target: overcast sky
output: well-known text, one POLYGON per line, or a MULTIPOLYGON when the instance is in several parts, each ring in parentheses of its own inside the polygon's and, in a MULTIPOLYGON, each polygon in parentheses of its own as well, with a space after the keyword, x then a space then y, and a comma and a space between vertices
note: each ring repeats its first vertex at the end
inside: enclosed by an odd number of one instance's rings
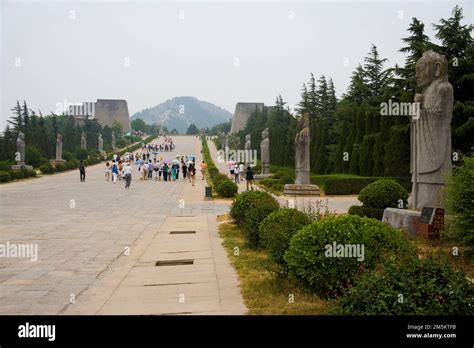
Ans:
POLYGON ((438 22, 440 18, 448 18, 456 3, 464 8, 465 23, 473 23, 473 1, 311 1, 299 2, 261 1, 229 2, 207 1, 20 1, 1 0, 1 113, 0 126, 2 130, 16 100, 26 100, 30 108, 45 114, 56 110, 58 103, 93 101, 99 98, 124 99, 128 101, 130 115, 145 108, 154 106, 172 97, 187 95, 214 103, 232 112, 239 101, 256 101, 271 105, 279 93, 290 105, 299 102, 301 85, 309 79, 310 71, 317 76, 324 74, 333 78, 339 96, 346 90, 352 71, 368 52, 372 42, 377 46, 382 56, 388 58, 391 66, 404 61, 404 56, 397 51, 402 45, 401 38, 407 36, 406 29, 414 16, 423 21, 428 35, 434 39, 431 23, 438 22))

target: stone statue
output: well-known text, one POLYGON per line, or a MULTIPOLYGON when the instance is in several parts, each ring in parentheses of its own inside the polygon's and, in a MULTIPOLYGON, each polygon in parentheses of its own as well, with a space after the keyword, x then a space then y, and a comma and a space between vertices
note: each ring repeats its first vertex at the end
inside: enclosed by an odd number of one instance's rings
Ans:
POLYGON ((56 160, 58 161, 62 161, 62 149, 63 143, 62 136, 59 132, 57 135, 56 144, 56 160))
POLYGON ((269 168, 270 162, 270 156, 269 152, 270 148, 269 147, 270 143, 269 138, 269 133, 268 128, 267 128, 262 131, 262 140, 260 145, 261 155, 261 162, 262 170, 261 174, 264 175, 270 174, 269 168))
POLYGON ((295 184, 310 184, 310 154, 309 150, 310 142, 309 115, 310 114, 306 113, 298 118, 297 122, 298 132, 295 139, 295 147, 296 177, 295 184))
POLYGON ((245 137, 245 143, 244 147, 245 151, 245 169, 249 167, 250 165, 251 147, 251 135, 249 134, 248 133, 245 137))
POLYGON ((98 140, 98 148, 99 152, 102 152, 103 150, 103 139, 102 134, 99 133, 98 140))
POLYGON ((409 207, 416 210, 420 210, 425 206, 443 206, 444 197, 443 192, 444 182, 444 176, 452 172, 451 153, 451 123, 453 108, 453 89, 448 80, 448 63, 446 57, 432 51, 426 51, 416 64, 416 77, 417 87, 422 92, 415 95, 415 103, 419 103, 419 117, 412 117, 410 133, 411 137, 411 160, 410 167, 412 175, 412 191, 409 203, 409 207))
POLYGON ((111 145, 113 150, 114 150, 116 149, 115 140, 116 142, 115 135, 112 131, 112 141, 111 139, 112 144, 111 145))
POLYGON ((16 143, 17 152, 16 155, 16 160, 18 165, 24 165, 25 163, 25 136, 23 132, 19 131, 16 143))
POLYGON ((87 142, 86 135, 83 131, 82 133, 81 136, 81 148, 83 149, 87 149, 87 142))

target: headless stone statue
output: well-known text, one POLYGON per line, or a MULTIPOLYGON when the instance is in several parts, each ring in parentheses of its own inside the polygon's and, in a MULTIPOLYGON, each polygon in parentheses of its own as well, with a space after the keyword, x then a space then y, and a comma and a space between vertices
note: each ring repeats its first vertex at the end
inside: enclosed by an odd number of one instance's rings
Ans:
POLYGON ((62 161, 62 149, 63 143, 62 136, 59 132, 57 135, 56 144, 56 160, 61 161, 62 161))
POLYGON ((260 145, 261 155, 261 162, 262 170, 261 174, 264 175, 270 174, 269 168, 270 162, 269 145, 270 145, 268 128, 267 128, 262 131, 262 140, 260 145))
POLYGON ((449 82, 447 73, 448 65, 446 57, 431 51, 426 51, 416 64, 416 78, 417 86, 421 93, 415 95, 415 102, 420 103, 420 111, 419 118, 413 116, 411 124, 411 155, 412 191, 409 203, 409 207, 416 210, 420 210, 425 206, 443 206, 444 196, 443 191, 445 175, 450 174, 452 170, 451 155, 451 123, 453 107, 453 89, 449 82))
POLYGON ((245 151, 245 169, 250 166, 251 147, 251 135, 249 134, 248 133, 245 137, 245 143, 244 147, 245 151))
POLYGON ((309 115, 306 113, 298 118, 297 122, 298 128, 298 132, 295 139, 295 147, 296 177, 295 184, 310 184, 310 154, 309 150, 310 142, 309 115))
POLYGON ((16 156, 16 160, 18 165, 24 165, 25 163, 25 136, 23 132, 21 131, 19 131, 16 143, 17 152, 16 156))
POLYGON ((99 152, 102 152, 103 150, 103 139, 102 134, 99 133, 98 140, 98 148, 99 152))
POLYGON ((84 132, 82 132, 81 137, 81 148, 83 149, 87 149, 87 141, 86 136, 84 132))
POLYGON ((116 149, 115 140, 116 142, 115 135, 112 131, 112 143, 111 145, 113 150, 114 150, 116 149))

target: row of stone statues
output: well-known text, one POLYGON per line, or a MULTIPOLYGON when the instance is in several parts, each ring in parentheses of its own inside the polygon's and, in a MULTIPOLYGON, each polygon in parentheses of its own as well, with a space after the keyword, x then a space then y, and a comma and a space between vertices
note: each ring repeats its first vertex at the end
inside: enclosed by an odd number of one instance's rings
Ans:
MULTIPOLYGON (((25 134, 20 130, 17 137, 16 145, 17 153, 16 151, 15 159, 17 163, 17 166, 24 166, 25 164, 26 149, 25 138, 25 134)), ((59 162, 64 161, 62 157, 63 137, 61 133, 58 133, 56 140, 56 149, 55 162, 59 162)), ((98 141, 98 148, 99 152, 103 153, 103 136, 99 132, 98 141)), ((87 141, 86 136, 84 132, 82 132, 81 137, 81 148, 87 149, 87 141)), ((115 136, 112 132, 112 147, 115 151, 115 136)))

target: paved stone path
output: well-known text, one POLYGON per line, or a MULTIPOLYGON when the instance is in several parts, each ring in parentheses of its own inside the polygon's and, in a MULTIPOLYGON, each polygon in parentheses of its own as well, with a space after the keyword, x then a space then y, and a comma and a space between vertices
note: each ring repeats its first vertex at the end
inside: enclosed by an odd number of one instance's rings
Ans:
MULTIPOLYGON (((122 180, 114 184, 105 181, 104 164, 87 167, 86 183, 80 183, 78 170, 39 178, 0 185, 0 244, 32 244, 38 246, 38 261, 22 258, 0 258, 0 314, 97 314, 229 313, 240 314, 246 311, 239 291, 237 277, 227 258, 218 235, 215 216, 229 211, 228 204, 204 201, 204 183, 199 176, 195 186, 181 179, 175 182, 139 181, 135 165, 131 189, 124 189, 122 180), (156 261, 185 258, 195 260, 193 265, 155 267, 156 261), (170 232, 195 229, 195 234, 170 234, 170 232)), ((165 158, 171 158, 178 154, 196 154, 198 164, 201 159, 199 140, 193 136, 173 137, 176 147, 174 153, 164 153, 165 158)))
MULTIPOLYGON (((289 196, 280 195, 282 196, 273 195, 279 202, 281 206, 293 206, 300 210, 304 210, 308 211, 312 209, 313 211, 319 207, 323 213, 327 209, 328 211, 336 213, 346 213, 351 205, 361 205, 361 202, 357 199, 357 195, 337 196, 307 197, 289 196)), ((221 173, 223 173, 229 176, 230 172, 226 162, 218 162, 217 148, 212 140, 208 140, 207 142, 210 152, 212 158, 221 173)), ((239 186, 239 193, 246 190, 246 182, 241 180, 239 186)), ((254 189, 262 190, 262 188, 254 184, 254 189)))

